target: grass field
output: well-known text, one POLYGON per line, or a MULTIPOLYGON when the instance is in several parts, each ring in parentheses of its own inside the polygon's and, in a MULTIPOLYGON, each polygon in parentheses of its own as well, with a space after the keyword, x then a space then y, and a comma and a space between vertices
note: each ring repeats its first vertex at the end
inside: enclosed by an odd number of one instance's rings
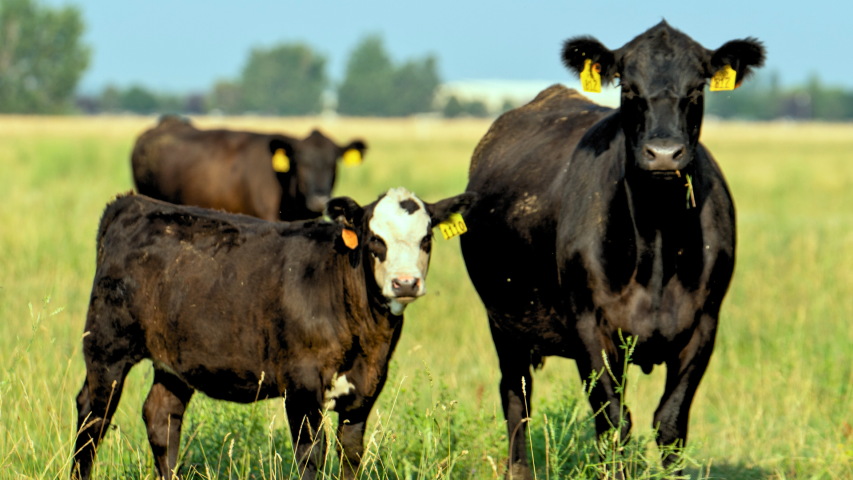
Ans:
MULTIPOLYGON (((853 478, 853 156, 853 125, 791 124, 706 124, 702 138, 724 168, 737 205, 739 235, 736 274, 722 311, 716 350, 693 405, 690 430, 691 475, 699 478, 853 478)), ((94 268, 94 240, 100 215, 109 197, 132 188, 128 156, 135 137, 154 122, 153 118, 0 117, 0 478, 66 478, 76 422, 74 399, 83 379, 81 337, 94 268)), ((469 282, 456 240, 438 240, 434 251, 427 296, 410 307, 389 382, 374 413, 373 445, 381 444, 376 462, 393 478, 494 478, 503 472, 505 437, 497 385, 500 376, 482 305, 469 282)), ((341 169, 336 193, 367 203, 389 187, 405 186, 430 202, 465 190, 470 153, 490 123, 484 120, 198 119, 197 124, 305 134, 316 125, 342 143, 358 135, 371 146, 361 167, 341 169)), ((291 472, 281 399, 244 407, 196 396, 190 405, 184 437, 186 471, 198 478, 281 478, 291 472)), ((573 361, 551 358, 535 376, 531 428, 539 478, 590 475, 584 466, 596 461, 588 410, 573 361)), ((148 361, 132 369, 111 432, 99 451, 99 478, 153 477, 153 466, 139 410, 152 380, 148 361)), ((663 389, 663 367, 646 376, 633 366, 629 371, 627 401, 633 413, 635 437, 631 455, 647 455, 654 466, 656 453, 649 441, 652 415, 663 389)), ((647 476, 645 461, 638 461, 638 476, 647 476)))

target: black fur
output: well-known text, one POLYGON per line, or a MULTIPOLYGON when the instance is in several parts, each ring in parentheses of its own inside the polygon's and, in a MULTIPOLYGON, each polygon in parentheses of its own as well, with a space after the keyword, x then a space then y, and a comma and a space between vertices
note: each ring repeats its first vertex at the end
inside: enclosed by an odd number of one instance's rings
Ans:
MULTIPOLYGON (((618 379, 625 359, 619 335, 639 340, 632 360, 648 373, 658 363, 667 365, 667 385, 654 419, 659 445, 682 445, 686 440, 690 404, 713 351, 720 306, 731 279, 735 255, 735 210, 725 179, 709 151, 699 143, 706 81, 713 73, 713 61, 726 61, 745 75, 763 62, 763 48, 753 38, 724 45, 717 56, 663 21, 613 52, 589 36, 567 40, 562 57, 568 68, 578 74, 586 57, 601 64, 603 80, 619 76, 622 91, 620 108, 614 110, 597 105, 579 93, 556 84, 540 93, 531 103, 498 117, 472 155, 467 191, 478 192, 478 202, 465 214, 469 232, 461 237, 461 247, 471 279, 485 306, 503 377, 500 387, 510 446, 509 468, 515 478, 529 478, 524 419, 531 416, 532 380, 530 367, 549 354, 575 359, 582 379, 604 371, 603 353, 618 379), (686 174, 691 176, 696 207, 686 201, 686 174)), ((621 439, 627 438, 632 423, 609 374, 605 371, 590 395, 599 434, 622 422, 621 439)), ((676 460, 677 453, 663 458, 666 465, 676 460)))

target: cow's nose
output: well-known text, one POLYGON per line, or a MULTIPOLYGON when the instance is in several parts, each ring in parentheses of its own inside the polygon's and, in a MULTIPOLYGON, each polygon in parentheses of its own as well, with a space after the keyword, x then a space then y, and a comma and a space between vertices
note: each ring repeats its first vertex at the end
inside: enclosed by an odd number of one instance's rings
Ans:
POLYGON ((412 276, 402 276, 392 279, 392 291, 396 297, 416 297, 418 294, 420 279, 412 276))
POLYGON ((308 199, 307 206, 311 211, 316 212, 321 212, 325 209, 325 205, 329 200, 329 196, 313 196, 308 199))
POLYGON ((658 143, 647 143, 644 147, 644 153, 650 170, 675 170, 679 168, 679 162, 682 158, 685 152, 685 146, 682 144, 666 143, 662 144, 658 143))

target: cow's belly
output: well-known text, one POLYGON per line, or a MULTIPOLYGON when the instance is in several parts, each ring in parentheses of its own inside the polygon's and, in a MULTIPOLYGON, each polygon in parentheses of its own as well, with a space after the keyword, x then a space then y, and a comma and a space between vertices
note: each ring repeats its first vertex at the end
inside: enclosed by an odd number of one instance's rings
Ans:
POLYGON ((633 282, 619 295, 596 295, 595 300, 596 306, 607 320, 599 325, 603 335, 610 338, 618 350, 619 334, 620 329, 624 338, 636 336, 637 344, 633 358, 636 364, 657 364, 663 362, 667 355, 677 354, 680 350, 679 345, 687 345, 696 325, 697 314, 704 303, 705 298, 704 289, 697 291, 687 291, 677 277, 672 277, 665 287, 658 292, 633 282))
POLYGON ((276 372, 267 372, 261 369, 249 365, 229 364, 216 365, 209 362, 199 364, 183 363, 175 367, 166 362, 153 360, 154 369, 162 370, 175 375, 193 388, 204 393, 211 398, 242 403, 251 403, 257 399, 274 398, 280 396, 286 387, 281 386, 277 378, 276 372))

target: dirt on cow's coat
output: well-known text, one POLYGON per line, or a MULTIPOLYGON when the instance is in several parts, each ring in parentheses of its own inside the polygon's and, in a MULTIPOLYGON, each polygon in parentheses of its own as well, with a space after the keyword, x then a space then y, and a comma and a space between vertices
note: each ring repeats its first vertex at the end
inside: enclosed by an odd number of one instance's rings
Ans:
MULTIPOLYGON (((716 349, 692 407, 689 452, 693 477, 728 478, 853 478, 853 255, 853 125, 793 123, 705 123, 702 139, 722 166, 737 206, 738 256, 733 282, 722 309, 716 349)), ((66 478, 76 422, 74 397, 83 378, 81 339, 95 265, 95 235, 101 211, 113 195, 133 188, 129 156, 135 137, 156 122, 156 117, 0 117, 0 383, 0 478, 66 478)), ((376 407, 368 435, 371 478, 497 478, 504 474, 505 433, 498 389, 500 375, 483 308, 467 277, 456 238, 445 242, 437 232, 426 297, 409 308, 390 379, 376 407)), ((278 118, 193 118, 199 128, 223 127, 304 135, 317 126, 337 138, 361 137, 371 143, 370 154, 360 167, 342 167, 335 192, 366 204, 391 187, 403 186, 431 202, 464 191, 472 151, 489 127, 489 120, 278 118)), ((243 405, 214 401, 199 394, 190 404, 184 430, 184 474, 198 478, 285 478, 294 474, 282 400, 243 405)), ((595 478, 603 471, 594 445, 590 410, 573 362, 550 357, 536 374, 530 424, 537 478, 595 478)), ((145 477, 154 469, 140 409, 152 380, 150 361, 131 370, 112 429, 99 450, 97 478, 145 477)), ((623 457, 637 479, 658 475, 651 421, 666 375, 660 366, 647 376, 634 366, 628 370, 626 400, 633 414, 634 438, 623 457)), ((337 477, 333 460, 326 475, 337 477)))

